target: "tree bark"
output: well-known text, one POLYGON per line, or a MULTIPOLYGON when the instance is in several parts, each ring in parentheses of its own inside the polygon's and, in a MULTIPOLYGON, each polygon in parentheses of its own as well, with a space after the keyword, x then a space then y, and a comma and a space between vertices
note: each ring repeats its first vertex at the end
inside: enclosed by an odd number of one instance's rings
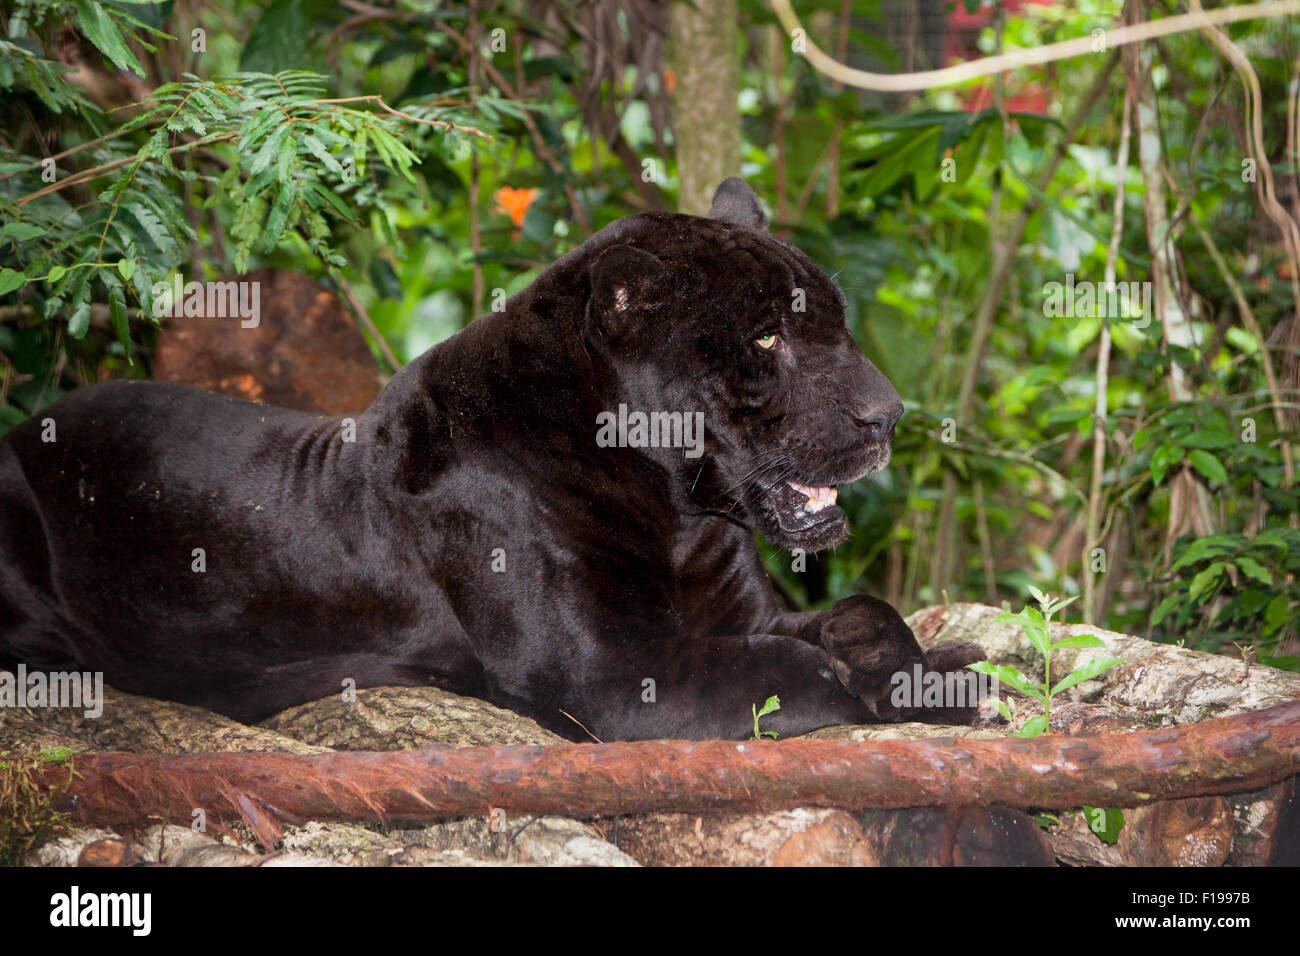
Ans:
POLYGON ((141 755, 118 753, 80 753, 68 764, 40 764, 28 772, 55 808, 87 824, 124 824, 162 818, 189 820, 194 808, 204 808, 209 819, 242 820, 267 844, 278 840, 282 821, 427 820, 450 816, 489 814, 490 809, 584 817, 642 812, 740 811, 824 807, 854 810, 933 806, 966 807, 993 805, 1064 809, 1083 804, 1137 806, 1160 800, 1228 793, 1260 788, 1293 777, 1300 765, 1300 704, 1299 700, 1265 710, 1174 728, 1072 738, 844 742, 825 740, 735 742, 648 741, 594 745, 439 747, 391 753, 141 755))
POLYGON ((723 178, 740 175, 741 139, 739 107, 738 16, 736 0, 694 0, 693 4, 674 2, 670 10, 670 30, 673 68, 676 77, 674 131, 680 185, 678 211, 696 215, 708 213, 714 191, 723 178))

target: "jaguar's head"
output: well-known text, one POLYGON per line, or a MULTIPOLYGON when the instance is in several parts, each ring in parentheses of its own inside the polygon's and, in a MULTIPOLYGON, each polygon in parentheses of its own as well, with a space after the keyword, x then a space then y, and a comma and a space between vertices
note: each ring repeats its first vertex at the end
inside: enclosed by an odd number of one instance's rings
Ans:
MULTIPOLYGON (((690 414, 705 425, 700 446, 659 442, 646 450, 672 471, 685 508, 721 514, 760 530, 775 545, 812 551, 835 545, 848 535, 847 515, 836 503, 836 488, 888 464, 895 425, 904 407, 889 380, 860 352, 845 323, 845 298, 831 279, 803 253, 769 233, 758 199, 743 181, 732 178, 718 188, 709 218, 649 213, 622 221, 618 240, 597 254, 590 268, 591 296, 585 334, 616 368, 621 400, 653 423, 653 415, 690 414)), ((676 418, 659 418, 664 434, 676 418)))

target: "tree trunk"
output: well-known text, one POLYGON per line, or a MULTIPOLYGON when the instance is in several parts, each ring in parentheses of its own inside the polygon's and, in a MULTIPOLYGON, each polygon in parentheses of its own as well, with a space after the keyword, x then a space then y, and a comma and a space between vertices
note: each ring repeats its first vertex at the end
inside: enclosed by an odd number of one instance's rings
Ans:
POLYGON ((741 141, 739 108, 738 15, 736 0, 694 0, 693 4, 674 2, 670 10, 671 57, 676 79, 674 133, 680 184, 678 206, 680 212, 699 215, 708 213, 714 191, 723 178, 740 175, 741 141))

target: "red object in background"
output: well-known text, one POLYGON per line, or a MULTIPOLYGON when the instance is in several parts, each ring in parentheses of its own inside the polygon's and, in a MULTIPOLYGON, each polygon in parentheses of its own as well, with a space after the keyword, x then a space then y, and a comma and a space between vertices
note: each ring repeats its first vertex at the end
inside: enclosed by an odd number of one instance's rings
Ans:
MULTIPOLYGON (((993 6, 986 4, 973 13, 968 13, 962 0, 955 0, 955 7, 946 17, 947 29, 943 45, 944 64, 976 59, 985 55, 978 48, 977 41, 984 28, 991 26, 993 18, 993 6)), ((1051 101, 1050 91, 1040 83, 1029 81, 1007 89, 1003 95, 1007 111, 1045 113, 1051 101)), ((993 84, 991 80, 979 87, 960 94, 963 109, 974 112, 993 106, 994 97, 993 84)), ((1004 0, 1004 7, 1009 15, 1023 14, 1029 6, 1054 6, 1054 0, 1004 0)))

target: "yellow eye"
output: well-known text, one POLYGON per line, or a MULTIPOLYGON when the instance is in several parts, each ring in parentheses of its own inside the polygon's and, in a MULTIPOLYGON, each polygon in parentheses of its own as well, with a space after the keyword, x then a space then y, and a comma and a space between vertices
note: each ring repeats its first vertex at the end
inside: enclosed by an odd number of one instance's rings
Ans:
POLYGON ((755 344, 759 347, 765 350, 769 350, 773 348, 776 343, 777 337, 774 333, 755 339, 755 344))

